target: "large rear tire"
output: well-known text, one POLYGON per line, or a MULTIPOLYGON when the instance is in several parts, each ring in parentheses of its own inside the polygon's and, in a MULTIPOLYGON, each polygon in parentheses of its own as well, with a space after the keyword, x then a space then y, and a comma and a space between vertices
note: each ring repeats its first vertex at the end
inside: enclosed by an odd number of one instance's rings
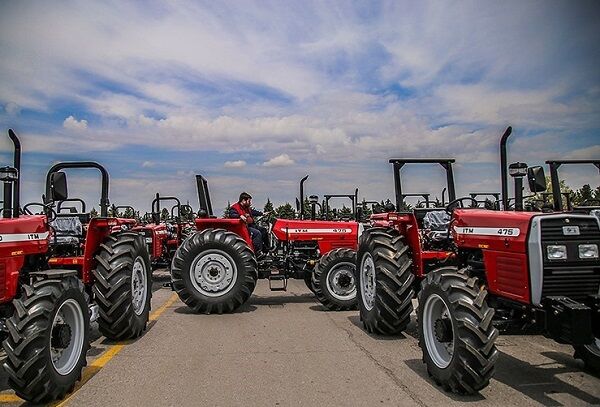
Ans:
POLYGON ((93 287, 96 301, 99 307, 99 316, 98 320, 100 332, 109 339, 116 340, 121 340, 139 337, 146 328, 149 317, 152 292, 152 275, 149 255, 143 237, 135 233, 129 232, 124 232, 114 235, 109 235, 101 245, 98 253, 95 258, 98 262, 97 267, 94 271, 95 281, 93 287))
POLYGON ((374 228, 366 230, 362 235, 359 244, 357 270, 357 295, 361 319, 367 332, 388 335, 397 334, 405 330, 410 321, 410 316, 413 309, 412 300, 414 296, 412 266, 412 260, 406 245, 402 242, 402 237, 396 230, 388 228, 374 228))
POLYGON ((499 332, 492 324, 494 309, 489 307, 486 302, 487 290, 479 283, 477 278, 467 276, 465 269, 459 270, 455 267, 444 267, 428 274, 423 281, 419 295, 418 320, 419 342, 428 373, 438 385, 442 386, 445 390, 460 394, 473 394, 487 386, 494 372, 495 364, 498 358, 498 352, 494 344, 499 332))
POLYGON ((593 343, 589 345, 581 345, 575 346, 575 358, 583 360, 586 368, 593 372, 597 375, 600 374, 600 338, 595 337, 593 343))
POLYGON ((257 262, 253 252, 245 241, 235 233, 222 229, 206 229, 191 236, 183 242, 176 252, 171 269, 173 287, 182 301, 197 313, 212 314, 219 314, 233 312, 249 299, 256 285, 257 277, 257 262))
POLYGON ((322 257, 316 265, 312 277, 312 284, 314 288, 314 292, 318 299, 328 310, 339 311, 356 309, 357 305, 355 276, 356 266, 356 251, 346 248, 339 248, 331 251, 322 257))
POLYGON ((86 354, 89 347, 89 314, 83 283, 75 277, 41 280, 36 282, 31 286, 23 285, 23 295, 13 301, 14 315, 6 321, 9 336, 2 342, 7 355, 4 366, 8 376, 8 382, 18 396, 32 403, 45 403, 62 398, 73 389, 75 382, 81 379, 82 370, 86 363, 86 354))

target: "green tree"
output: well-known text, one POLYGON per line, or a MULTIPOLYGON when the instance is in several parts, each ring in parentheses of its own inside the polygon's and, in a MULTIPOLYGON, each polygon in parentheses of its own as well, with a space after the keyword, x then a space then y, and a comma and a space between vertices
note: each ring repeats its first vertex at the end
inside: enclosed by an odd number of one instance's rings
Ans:
POLYGON ((90 217, 93 218, 98 217, 98 213, 96 209, 94 208, 92 208, 90 212, 90 217))
POLYGON ((120 213, 114 204, 109 207, 108 214, 109 217, 116 217, 114 218, 120 217, 120 213))
POLYGON ((277 218, 282 219, 294 219, 295 217, 295 211, 291 204, 290 203, 286 203, 283 205, 281 205, 275 209, 275 213, 277 218))
POLYGON ((352 213, 352 209, 343 205, 341 209, 338 212, 338 218, 352 218, 354 214, 352 213))
POLYGON ((161 213, 160 217, 161 221, 167 221, 169 219, 170 215, 169 210, 167 208, 163 208, 161 211, 161 213))
POLYGON ((585 184, 578 190, 574 193, 573 202, 574 205, 581 205, 585 202, 589 202, 594 199, 594 192, 589 184, 585 184))
POLYGON ((272 203, 268 197, 266 204, 265 202, 265 204, 263 209, 263 213, 265 213, 270 212, 266 215, 265 216, 265 220, 270 223, 275 221, 276 217, 274 207, 272 203))
POLYGON ((229 212, 231 208, 231 204, 229 200, 227 203, 227 205, 224 210, 223 215, 224 218, 228 218, 229 216, 229 212))
POLYGON ((129 207, 127 208, 126 208, 122 216, 125 218, 130 219, 134 219, 135 217, 135 213, 133 209, 129 207))

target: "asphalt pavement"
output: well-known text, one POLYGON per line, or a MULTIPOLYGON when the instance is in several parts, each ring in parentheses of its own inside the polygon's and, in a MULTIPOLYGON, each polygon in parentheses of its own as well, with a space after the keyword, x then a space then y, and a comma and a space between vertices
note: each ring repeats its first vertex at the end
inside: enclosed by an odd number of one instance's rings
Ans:
MULTIPOLYGON (((385 337, 366 334, 356 312, 326 312, 301 281, 290 281, 287 292, 270 292, 266 281, 260 281, 251 300, 233 315, 193 315, 171 290, 163 287, 159 280, 154 287, 152 320, 145 335, 132 343, 113 343, 98 335, 88 355, 89 366, 75 392, 58 405, 81 406, 348 406, 447 406, 468 404, 475 406, 519 406, 540 405, 567 406, 600 404, 600 379, 582 370, 582 363, 572 358, 572 349, 539 336, 501 336, 497 342, 501 354, 494 379, 488 387, 475 396, 463 397, 444 392, 429 379, 422 361, 414 320, 405 334, 397 337, 385 337)), ((7 386, 4 374, 0 373, 0 405, 23 405, 7 386)))

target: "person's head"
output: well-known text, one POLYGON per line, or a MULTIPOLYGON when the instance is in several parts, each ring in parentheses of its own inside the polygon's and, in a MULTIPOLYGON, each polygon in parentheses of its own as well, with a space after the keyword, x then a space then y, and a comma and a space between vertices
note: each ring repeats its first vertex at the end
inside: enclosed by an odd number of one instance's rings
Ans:
POLYGON ((242 192, 239 197, 239 199, 238 201, 242 207, 246 207, 247 208, 251 206, 252 196, 245 192, 242 192))

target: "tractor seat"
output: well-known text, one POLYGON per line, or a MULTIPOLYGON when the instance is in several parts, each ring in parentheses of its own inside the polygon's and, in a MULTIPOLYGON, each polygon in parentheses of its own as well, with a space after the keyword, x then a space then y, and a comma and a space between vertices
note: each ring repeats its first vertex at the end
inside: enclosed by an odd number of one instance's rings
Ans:
POLYGON ((91 217, 90 213, 82 213, 72 212, 70 213, 58 213, 57 215, 57 219, 60 218, 66 218, 77 217, 82 224, 87 224, 91 221, 91 217))
POLYGON ((446 241, 451 237, 448 232, 451 219, 450 215, 444 210, 435 210, 426 212, 423 218, 423 228, 427 231, 426 234, 428 240, 435 244, 446 241))
MULTIPOLYGON (((51 225, 54 231, 54 243, 62 245, 78 245, 83 235, 83 227, 79 216, 59 216, 52 221, 51 225)), ((70 215, 68 214, 61 214, 64 215, 70 215)))

